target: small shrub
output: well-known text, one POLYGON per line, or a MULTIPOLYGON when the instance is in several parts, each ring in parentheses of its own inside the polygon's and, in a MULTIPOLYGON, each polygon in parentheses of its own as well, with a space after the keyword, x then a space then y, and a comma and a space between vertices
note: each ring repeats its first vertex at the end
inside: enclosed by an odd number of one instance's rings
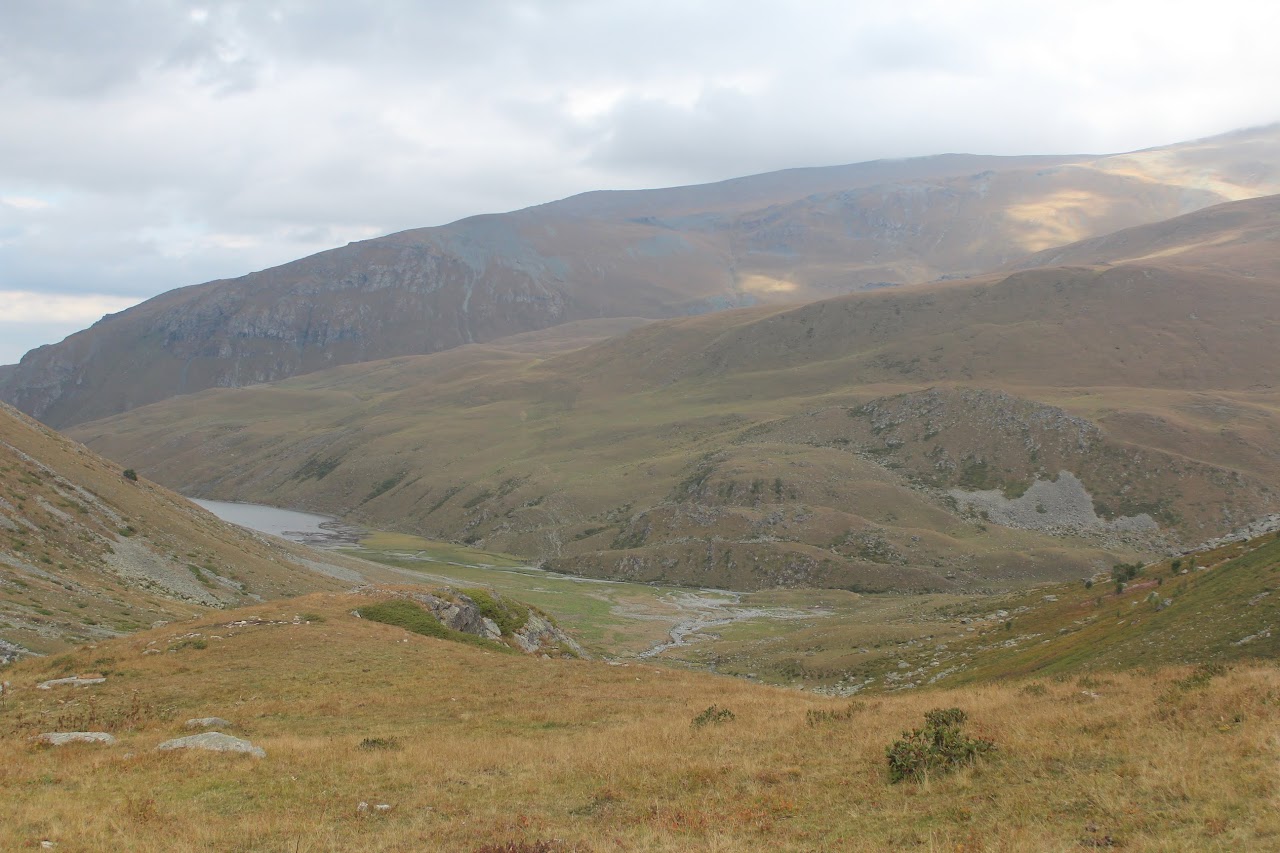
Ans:
POLYGON ((1118 563, 1113 566, 1112 571, 1112 578, 1118 583, 1125 582, 1133 579, 1142 573, 1143 565, 1140 561, 1132 563, 1118 563))
POLYGON ((970 763, 979 756, 995 749, 994 743, 988 739, 967 737, 961 729, 968 716, 960 708, 932 709, 925 714, 926 725, 922 728, 903 732, 903 737, 889 746, 886 751, 890 782, 895 783, 906 780, 922 781, 931 772, 948 772, 963 764, 970 763))
POLYGON ((811 727, 830 722, 838 722, 850 720, 867 707, 865 702, 859 701, 854 701, 842 709, 837 710, 815 709, 806 710, 806 724, 811 727))
POLYGON ((717 724, 729 722, 736 719, 736 715, 730 710, 726 708, 721 708, 713 704, 693 718, 691 724, 693 728, 701 728, 713 724, 717 724))
POLYGON ((1197 666, 1187 677, 1175 681, 1173 685, 1182 690, 1189 690, 1204 687, 1214 678, 1223 675, 1227 672, 1226 666, 1220 663, 1204 663, 1197 666))
POLYGON ((374 738, 363 738, 358 747, 358 748, 366 751, 387 750, 389 751, 402 749, 399 739, 393 737, 385 738, 374 738))
POLYGON ((138 482, 138 476, 135 470, 131 468, 128 468, 123 471, 124 478, 133 482, 138 482))

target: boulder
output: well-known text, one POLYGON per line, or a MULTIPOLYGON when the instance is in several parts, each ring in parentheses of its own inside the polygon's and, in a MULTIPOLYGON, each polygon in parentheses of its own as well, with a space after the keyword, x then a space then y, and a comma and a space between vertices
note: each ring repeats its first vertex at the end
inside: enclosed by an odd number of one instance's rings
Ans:
POLYGON ((203 718, 190 719, 185 722, 185 728, 190 729, 208 729, 232 727, 234 724, 220 717, 205 717, 203 718))
POLYGON ((206 732, 197 735, 193 735, 166 741, 158 745, 156 749, 162 751, 193 749, 220 752, 229 752, 249 754, 262 759, 266 754, 264 750, 255 746, 249 741, 218 732, 206 732))
POLYGON ((40 734, 34 738, 35 742, 53 746, 61 746, 76 743, 87 743, 111 745, 117 741, 113 735, 103 732, 51 732, 40 734))
POLYGON ((85 676, 74 676, 46 681, 37 685, 37 689, 48 690, 56 686, 85 686, 103 683, 107 680, 104 676, 96 675, 87 675, 85 676))

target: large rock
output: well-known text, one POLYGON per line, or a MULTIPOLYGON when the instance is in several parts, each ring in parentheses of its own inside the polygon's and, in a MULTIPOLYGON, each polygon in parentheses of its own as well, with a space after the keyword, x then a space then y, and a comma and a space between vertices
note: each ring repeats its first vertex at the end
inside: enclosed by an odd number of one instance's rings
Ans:
POLYGON ((85 743, 111 745, 116 742, 115 737, 109 733, 101 732, 52 732, 39 734, 33 739, 38 743, 54 746, 61 746, 76 743, 85 743))
POLYGON ((230 727, 234 726, 231 722, 219 717, 202 717, 185 721, 185 728, 190 729, 213 729, 230 727))
POLYGON ((531 611, 525 625, 514 633, 513 638, 523 651, 530 653, 545 653, 549 651, 580 657, 587 657, 585 650, 567 633, 536 612, 531 611))
POLYGON ((48 690, 58 686, 88 686, 103 683, 107 680, 105 677, 97 675, 90 675, 86 676, 74 676, 46 681, 37 685, 37 689, 48 690))
MULTIPOLYGON (((423 606, 443 625, 453 630, 504 643, 509 639, 524 653, 587 658, 588 654, 572 637, 533 609, 529 609, 524 623, 506 638, 497 622, 485 615, 475 601, 466 593, 445 587, 436 594, 387 590, 377 590, 409 599, 423 606)), ((490 590, 495 601, 502 603, 502 597, 490 590)))
POLYGON ((201 734, 188 736, 163 742, 155 748, 160 751, 192 749, 219 752, 245 753, 261 759, 266 756, 265 750, 255 746, 249 741, 218 732, 206 732, 201 734))

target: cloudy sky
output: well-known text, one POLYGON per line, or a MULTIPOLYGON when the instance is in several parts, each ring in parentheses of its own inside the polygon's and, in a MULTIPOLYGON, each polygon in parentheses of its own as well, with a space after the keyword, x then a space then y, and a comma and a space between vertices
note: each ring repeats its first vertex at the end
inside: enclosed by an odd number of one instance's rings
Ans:
POLYGON ((774 169, 956 151, 996 154, 1110 152, 1154 146, 1278 120, 1280 4, 1239 0, 1028 3, 948 0, 773 0, 426 0, 190 2, 164 0, 0 0, 0 364, 163 290, 269 266, 359 238, 547 201, 589 189, 644 187, 699 182, 774 169))

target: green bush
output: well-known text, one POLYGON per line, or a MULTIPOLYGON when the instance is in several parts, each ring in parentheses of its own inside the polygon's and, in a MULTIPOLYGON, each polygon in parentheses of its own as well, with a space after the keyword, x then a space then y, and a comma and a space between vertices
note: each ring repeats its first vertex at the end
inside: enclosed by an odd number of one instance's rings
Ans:
POLYGON ((720 708, 716 705, 712 705, 694 717, 691 723, 693 728, 701 728, 711 724, 717 724, 729 722, 736 719, 736 715, 728 709, 720 708))
POLYGON ((895 783, 906 780, 922 781, 931 772, 947 772, 995 749, 994 743, 988 739, 967 737, 961 729, 968 716, 959 707, 925 712, 925 727, 902 733, 903 737, 886 748, 890 782, 895 783))
POLYGON ((138 481, 138 476, 135 470, 131 468, 123 470, 123 476, 127 479, 134 482, 138 481))
POLYGON ((1143 564, 1139 562, 1132 563, 1118 563, 1113 566, 1112 571, 1112 579, 1118 583, 1125 582, 1133 579, 1143 572, 1143 564))

